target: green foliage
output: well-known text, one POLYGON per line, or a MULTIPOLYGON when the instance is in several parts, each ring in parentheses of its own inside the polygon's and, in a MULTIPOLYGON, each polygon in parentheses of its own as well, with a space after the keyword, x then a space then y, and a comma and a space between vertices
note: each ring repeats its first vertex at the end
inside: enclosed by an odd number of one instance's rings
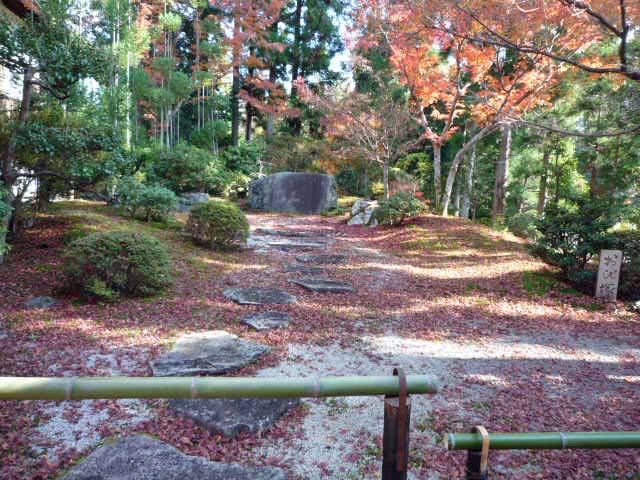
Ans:
POLYGON ((191 210, 186 229, 196 242, 214 249, 229 249, 246 242, 249 232, 249 224, 245 214, 233 203, 221 200, 213 200, 194 206, 191 210))
POLYGON ((0 257, 6 253, 7 253, 9 248, 6 242, 6 237, 7 231, 5 226, 5 222, 6 218, 11 214, 12 208, 6 201, 7 195, 6 191, 0 186, 0 257))
MULTIPOLYGON (((425 196, 425 198, 432 198, 434 189, 433 172, 433 162, 429 154, 422 152, 411 153, 402 158, 397 162, 396 166, 405 172, 411 174, 418 182, 420 186, 420 190, 425 196)), ((463 178, 461 174, 459 178, 463 178)))
POLYGON ((612 243, 615 248, 620 249, 623 253, 623 259, 619 287, 619 297, 630 300, 640 300, 640 231, 634 230, 629 231, 612 233, 612 243))
POLYGON ((118 184, 118 188, 117 195, 121 205, 129 214, 133 219, 141 210, 147 222, 154 220, 163 222, 167 220, 170 211, 176 206, 178 199, 174 192, 157 184, 153 185, 146 185, 139 181, 134 177, 124 177, 118 184))
POLYGON ((513 233, 518 236, 531 239, 535 239, 539 234, 537 227, 538 216, 532 213, 516 213, 506 219, 508 229, 513 233))
POLYGON ((225 166, 228 170, 241 173, 245 175, 250 175, 259 171, 259 162, 264 152, 264 145, 257 143, 246 143, 233 147, 229 147, 221 153, 221 158, 225 166))
POLYGON ((165 150, 157 148, 146 150, 142 156, 147 169, 147 178, 150 183, 159 183, 177 193, 198 191, 217 195, 222 194, 227 183, 228 173, 223 164, 218 158, 208 151, 189 145, 181 144, 172 150, 165 150))
POLYGON ((377 209, 374 211, 373 218, 383 225, 387 225, 396 226, 401 224, 404 219, 416 216, 425 211, 426 207, 425 202, 406 192, 398 192, 390 197, 388 200, 381 200, 377 209))
POLYGON ((313 140, 306 138, 293 135, 281 134, 271 138, 265 150, 264 158, 273 172, 284 171, 325 173, 326 169, 325 164, 334 157, 328 142, 324 140, 313 140))
POLYGON ((153 237, 141 233, 122 231, 110 231, 93 234, 73 242, 65 252, 63 270, 65 285, 70 291, 75 291, 87 298, 112 301, 122 296, 149 296, 162 292, 171 282, 172 265, 166 247, 153 237))
POLYGON ((231 142, 231 134, 228 122, 217 120, 212 122, 208 122, 201 128, 193 132, 190 137, 190 143, 199 148, 206 150, 211 150, 216 146, 221 147, 228 146, 231 142))

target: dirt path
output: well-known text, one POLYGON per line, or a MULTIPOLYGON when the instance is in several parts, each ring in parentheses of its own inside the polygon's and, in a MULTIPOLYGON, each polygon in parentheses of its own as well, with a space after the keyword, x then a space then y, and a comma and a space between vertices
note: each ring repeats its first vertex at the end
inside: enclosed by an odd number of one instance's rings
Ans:
MULTIPOLYGON (((48 310, 25 310, 23 301, 52 292, 66 237, 76 229, 130 228, 128 222, 95 205, 72 205, 30 232, 16 246, 8 264, 0 267, 1 374, 13 375, 150 375, 149 363, 185 332, 221 329, 270 346, 273 352, 237 375, 356 375, 389 374, 394 366, 404 366, 408 373, 433 373, 441 379, 444 388, 435 397, 414 397, 411 445, 412 478, 459 478, 465 456, 446 453, 440 444, 444 431, 467 431, 472 425, 483 424, 491 431, 637 429, 640 422, 640 322, 620 304, 601 305, 554 280, 518 240, 468 222, 428 216, 399 229, 348 227, 331 218, 251 215, 251 227, 263 229, 250 250, 229 254, 212 253, 189 244, 178 231, 135 223, 135 227, 156 235, 171 247, 178 273, 172 291, 158 298, 107 305, 80 304, 73 298, 59 297, 59 304, 48 310), (243 286, 280 288, 297 296, 298 303, 277 307, 292 317, 286 330, 254 332, 239 322, 244 315, 272 308, 235 305, 223 296, 224 289, 243 286), (354 286, 356 293, 314 293, 290 281, 306 274, 288 271, 291 266, 314 266, 295 259, 301 254, 345 255, 344 263, 316 266, 325 270, 322 276, 354 286), (269 230, 302 232, 303 237, 275 234, 269 230)), ((376 478, 379 469, 382 405, 381 398, 311 400, 261 436, 242 435, 233 441, 207 432, 168 411, 164 402, 0 403, 0 478, 45 478, 64 469, 104 439, 128 432, 150 433, 188 453, 213 460, 285 466, 294 478, 315 479, 376 478)), ((494 478, 513 478, 515 471, 529 478, 635 478, 640 459, 634 451, 601 452, 493 453, 494 478)))

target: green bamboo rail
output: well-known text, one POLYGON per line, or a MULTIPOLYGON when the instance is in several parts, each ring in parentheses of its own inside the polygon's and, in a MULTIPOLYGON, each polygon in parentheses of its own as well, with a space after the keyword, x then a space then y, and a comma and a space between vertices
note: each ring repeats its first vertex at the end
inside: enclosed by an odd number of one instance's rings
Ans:
MULTIPOLYGON (((92 377, 88 378, 24 377, 0 377, 0 400, 66 400, 99 399, 163 398, 271 398, 399 395, 399 381, 397 376, 364 376, 360 377, 288 378, 195 377, 92 377)), ((420 375, 407 375, 408 394, 436 393, 438 388, 436 380, 430 376, 420 375)))
MULTIPOLYGON (((529 433, 489 433, 489 444, 491 450, 505 450, 568 449, 607 449, 630 448, 640 448, 640 431, 622 431, 618 432, 551 432, 529 433)), ((482 446, 482 439, 479 433, 450 433, 445 436, 445 447, 450 450, 480 450, 482 446)))

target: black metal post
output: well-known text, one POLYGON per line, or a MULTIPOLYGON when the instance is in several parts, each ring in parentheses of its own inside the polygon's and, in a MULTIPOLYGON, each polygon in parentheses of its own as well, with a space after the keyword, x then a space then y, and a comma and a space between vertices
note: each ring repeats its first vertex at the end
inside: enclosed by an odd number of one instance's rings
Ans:
POLYGON ((479 450, 468 450, 467 462, 466 467, 466 480, 488 480, 488 471, 482 472, 482 452, 479 450))

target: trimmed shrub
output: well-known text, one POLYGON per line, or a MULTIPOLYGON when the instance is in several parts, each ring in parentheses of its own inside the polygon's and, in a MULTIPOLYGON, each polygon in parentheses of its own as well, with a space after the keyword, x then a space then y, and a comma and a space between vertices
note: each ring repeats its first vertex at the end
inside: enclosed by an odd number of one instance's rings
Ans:
POLYGON ((373 212, 373 217, 379 224, 395 226, 400 225, 404 219, 416 216, 422 213, 426 210, 426 206, 424 202, 407 192, 398 192, 390 197, 388 200, 381 200, 377 209, 373 212))
POLYGON ((540 234, 536 227, 538 218, 534 213, 518 213, 506 219, 508 229, 513 233, 518 236, 530 239, 534 239, 540 234))
POLYGON ((166 247, 153 237, 145 234, 126 231, 111 231, 96 233, 74 241, 65 252, 63 270, 66 287, 71 291, 78 291, 83 297, 112 301, 121 296, 149 296, 162 292, 171 282, 171 261, 166 247))
POLYGON ((131 218, 135 218, 138 213, 142 212, 147 222, 154 221, 166 222, 170 211, 178 204, 178 198, 173 191, 159 185, 146 185, 139 181, 133 177, 124 177, 118 184, 118 199, 123 208, 127 211, 131 218))
POLYGON ((145 186, 140 196, 140 206, 143 208, 145 217, 147 222, 154 221, 166 222, 170 212, 178 204, 178 198, 173 191, 158 185, 153 185, 149 186, 145 186))
POLYGON ((213 249, 230 249, 246 242, 249 232, 249 223, 244 213, 235 204, 221 200, 213 200, 194 206, 191 210, 186 229, 196 243, 207 246, 213 249))

